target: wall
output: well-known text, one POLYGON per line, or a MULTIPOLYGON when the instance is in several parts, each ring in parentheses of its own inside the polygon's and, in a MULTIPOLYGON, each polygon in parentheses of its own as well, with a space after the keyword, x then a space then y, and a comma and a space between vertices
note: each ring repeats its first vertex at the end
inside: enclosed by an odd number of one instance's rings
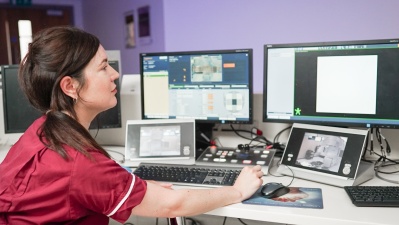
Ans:
MULTIPOLYGON (((121 49, 122 63, 122 74, 139 74, 139 63, 138 56, 139 52, 164 51, 174 51, 241 48, 254 48, 254 90, 255 94, 254 105, 255 126, 261 128, 268 139, 272 140, 277 133, 289 125, 277 123, 262 123, 263 62, 263 45, 269 43, 318 42, 364 39, 382 39, 399 37, 399 14, 397 10, 399 6, 399 1, 395 0, 379 0, 282 0, 253 0, 249 1, 237 0, 206 0, 196 1, 174 0, 120 0, 116 1, 99 0, 95 1, 82 1, 84 26, 86 30, 99 36, 106 49, 121 49), (138 43, 134 49, 126 49, 124 45, 124 38, 126 34, 123 19, 124 13, 150 4, 152 41, 151 45, 142 45, 138 43)), ((399 140, 396 144, 397 130, 383 130, 385 135, 393 148, 399 148, 399 140)), ((220 139, 225 139, 224 143, 233 145, 241 141, 234 135, 221 134, 220 139)), ((279 140, 284 141, 287 137, 286 131, 279 140)))
MULTIPOLYGON (((58 5, 73 6, 74 10, 74 20, 75 26, 82 28, 83 28, 83 26, 81 0, 32 0, 32 4, 41 5, 58 5)), ((3 99, 1 96, 0 105, 0 145, 6 145, 8 146, 15 143, 20 137, 23 133, 13 133, 5 134, 4 131, 3 110, 3 106, 2 103, 3 99)), ((0 4, 9 3, 9 0, 0 0, 0 4)))
POLYGON ((86 1, 82 0, 84 24, 85 30, 98 36, 102 44, 106 50, 121 50, 122 66, 122 70, 121 74, 139 74, 139 53, 143 52, 164 51, 163 8, 163 2, 159 0, 122 0, 112 1, 106 0, 86 1), (138 38, 138 24, 137 9, 144 6, 150 6, 150 30, 152 39, 150 44, 142 44, 138 38), (125 23, 125 13, 129 12, 133 10, 135 25, 136 43, 136 47, 132 48, 126 48, 125 41, 127 34, 125 23))
MULTIPOLYGON (((235 0, 204 0, 200 1, 164 0, 165 51, 174 51, 239 48, 253 48, 254 52, 253 68, 254 76, 254 90, 255 94, 254 107, 255 125, 261 129, 269 140, 273 140, 274 136, 289 124, 267 123, 262 123, 263 64, 263 48, 265 44, 353 40, 366 39, 380 39, 399 38, 399 14, 397 10, 399 6, 399 0, 337 0, 333 1, 327 0, 253 0, 249 1, 235 0)), ((391 148, 399 149, 398 130, 387 129, 382 132, 390 142, 391 148)), ((239 139, 223 135, 224 143, 236 144, 239 139)), ((281 142, 287 138, 287 132, 280 138, 281 142)), ((396 150, 394 154, 399 154, 396 150)))
MULTIPOLYGON (((263 44, 273 43, 311 42, 367 39, 382 39, 399 37, 399 14, 397 10, 399 6, 399 0, 384 0, 382 5, 381 0, 337 0, 333 1, 325 0, 253 0, 249 1, 237 0, 207 0, 195 1, 173 0, 120 0, 116 1, 100 0, 93 1, 75 0, 32 0, 32 4, 58 4, 73 5, 75 12, 75 24, 98 36, 107 50, 121 50, 122 64, 122 74, 139 74, 139 63, 138 56, 140 52, 200 50, 211 49, 254 48, 254 93, 263 93, 263 44), (150 5, 150 15, 152 43, 144 46, 138 42, 135 48, 127 49, 125 45, 126 30, 124 23, 124 13, 133 10, 135 14, 136 30, 137 36, 137 8, 150 5)), ((0 3, 6 3, 10 0, 0 0, 0 3)))
MULTIPOLYGON (((333 41, 363 39, 382 39, 399 37, 399 14, 397 10, 399 6, 399 1, 394 0, 376 0, 337 0, 333 1, 325 0, 253 0, 249 1, 237 0, 206 0, 196 1, 174 0, 120 0, 116 1, 100 0, 93 1, 83 0, 32 0, 32 4, 58 4, 73 5, 75 12, 75 24, 98 36, 107 50, 121 50, 122 63, 122 74, 139 74, 139 53, 143 52, 241 48, 254 48, 254 90, 255 94, 254 105, 255 126, 261 128, 268 139, 272 139, 277 133, 289 124, 267 123, 262 123, 263 62, 263 45, 267 43, 280 43, 333 41), (150 6, 152 43, 144 46, 138 42, 135 48, 125 48, 125 42, 126 32, 124 22, 124 14, 132 9, 135 14, 136 30, 137 35, 137 8, 147 5, 150 6)), ((384 130, 384 134, 391 143, 392 148, 399 148, 399 141, 394 141, 399 133, 395 130, 384 130)), ((10 0, 0 0, 0 3, 8 3, 10 0)), ((281 140, 285 139, 286 135, 282 135, 281 140)))
POLYGON ((345 40, 399 38, 399 14, 397 10, 399 6, 399 0, 333 0, 253 0, 249 1, 235 0, 220 0, 216 1, 210 0, 193 1, 175 0, 164 0, 165 24, 165 51, 241 48, 254 48, 254 93, 263 93, 263 44, 307 42, 318 42, 345 40))

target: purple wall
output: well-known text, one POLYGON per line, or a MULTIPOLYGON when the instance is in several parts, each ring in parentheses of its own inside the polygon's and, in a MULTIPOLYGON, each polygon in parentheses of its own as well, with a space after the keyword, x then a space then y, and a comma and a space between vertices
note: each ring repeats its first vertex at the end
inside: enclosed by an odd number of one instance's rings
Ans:
POLYGON ((254 93, 263 93, 263 48, 264 44, 346 40, 399 38, 399 1, 395 0, 275 0, 252 0, 248 1, 238 0, 207 0, 195 1, 173 0, 164 0, 165 34, 165 51, 186 50, 196 50, 242 48, 254 48, 254 93))
POLYGON ((82 1, 84 26, 85 30, 94 34, 99 37, 102 44, 106 50, 120 50, 121 54, 121 59, 122 69, 121 74, 135 74, 139 73, 139 53, 143 52, 164 51, 163 5, 161 0, 119 0, 115 1, 103 0, 97 0, 95 1, 82 1), (138 38, 137 9, 146 5, 150 6, 150 17, 152 39, 150 44, 142 44, 138 38), (136 45, 134 48, 126 48, 125 45, 127 33, 125 22, 125 14, 133 10, 133 12, 135 23, 136 45))
MULTIPOLYGON (((119 0, 115 1, 103 0, 32 0, 33 4, 59 4, 74 5, 76 25, 98 36, 107 50, 121 50, 122 63, 122 74, 139 74, 139 52, 174 51, 223 49, 238 48, 254 48, 254 93, 263 93, 263 44, 302 42, 399 38, 399 0, 252 0, 248 1, 240 0, 203 0, 197 1, 175 0, 119 0), (142 43, 136 38, 136 48, 125 48, 126 29, 124 23, 124 16, 126 12, 133 10, 135 16, 137 37, 137 8, 150 5, 151 43, 142 43)), ((9 0, 0 0, 1 3, 9 0)))

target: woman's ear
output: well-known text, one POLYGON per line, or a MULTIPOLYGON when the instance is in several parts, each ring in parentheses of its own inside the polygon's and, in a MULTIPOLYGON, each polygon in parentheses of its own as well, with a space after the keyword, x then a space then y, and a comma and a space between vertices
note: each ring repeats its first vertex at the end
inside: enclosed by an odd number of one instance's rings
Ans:
POLYGON ((60 83, 60 87, 65 94, 69 96, 73 99, 77 99, 78 98, 77 91, 78 83, 76 80, 69 76, 66 76, 62 78, 60 83))

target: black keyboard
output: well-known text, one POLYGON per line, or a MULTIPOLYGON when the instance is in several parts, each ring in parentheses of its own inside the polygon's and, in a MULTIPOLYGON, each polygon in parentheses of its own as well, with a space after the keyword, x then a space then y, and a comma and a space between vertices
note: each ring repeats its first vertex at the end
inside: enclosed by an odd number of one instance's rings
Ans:
POLYGON ((152 163, 141 163, 133 173, 139 177, 145 180, 152 180, 166 182, 183 185, 196 186, 216 187, 217 186, 232 186, 240 173, 242 169, 236 168, 232 168, 216 166, 190 165, 161 164, 152 163))
POLYGON ((399 207, 399 186, 345 186, 344 188, 351 200, 354 205, 361 207, 399 207))

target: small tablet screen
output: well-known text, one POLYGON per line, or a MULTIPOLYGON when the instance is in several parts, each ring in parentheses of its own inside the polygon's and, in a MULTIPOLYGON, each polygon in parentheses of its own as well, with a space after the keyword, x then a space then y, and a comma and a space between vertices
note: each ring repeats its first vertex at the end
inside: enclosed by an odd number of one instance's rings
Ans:
POLYGON ((125 158, 127 161, 131 160, 135 161, 140 160, 152 160, 152 159, 173 161, 178 158, 183 159, 194 159, 195 155, 195 120, 180 120, 168 119, 166 120, 160 119, 158 120, 144 120, 128 121, 127 124, 125 151, 125 158))
POLYGON ((361 159, 367 135, 366 131, 357 132, 357 130, 342 128, 325 128, 310 126, 299 127, 293 126, 282 160, 282 164, 294 167, 302 168, 315 171, 352 178, 354 178, 356 174, 356 170, 361 159))
POLYGON ((157 156, 179 156, 181 147, 180 148, 181 138, 181 127, 177 125, 172 126, 165 126, 143 127, 140 128, 140 144, 139 155, 140 157, 157 156))

